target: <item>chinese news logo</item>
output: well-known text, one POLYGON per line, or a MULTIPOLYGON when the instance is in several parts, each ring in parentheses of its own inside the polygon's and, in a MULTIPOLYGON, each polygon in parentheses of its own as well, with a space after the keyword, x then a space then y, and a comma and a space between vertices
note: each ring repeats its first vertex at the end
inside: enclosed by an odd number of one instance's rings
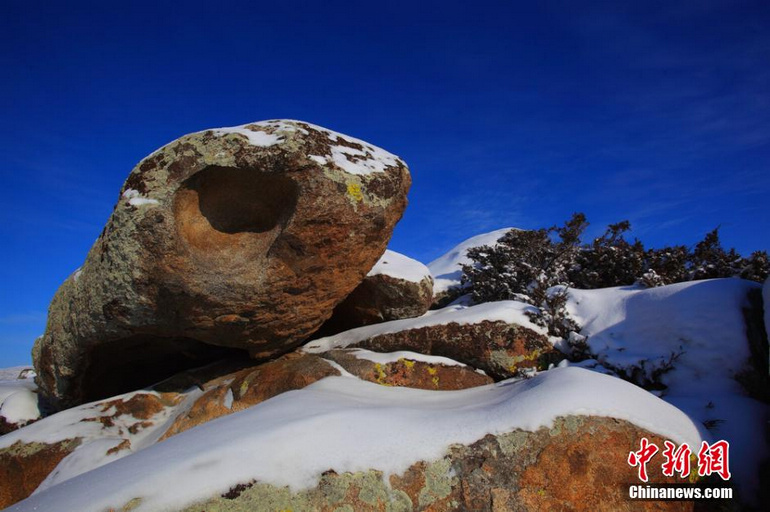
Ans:
MULTIPOLYGON (((729 467, 729 442, 721 440, 711 444, 703 441, 697 455, 697 474, 701 477, 717 474, 725 481, 731 478, 729 467)), ((691 459, 692 451, 686 442, 677 448, 675 444, 665 440, 662 454, 665 459, 661 466, 663 475, 670 477, 677 473, 683 478, 687 478, 691 472, 691 459)), ((659 447, 645 438, 641 439, 639 450, 630 452, 628 458, 628 464, 632 467, 638 467, 638 478, 644 482, 648 482, 647 464, 659 451, 659 447)))

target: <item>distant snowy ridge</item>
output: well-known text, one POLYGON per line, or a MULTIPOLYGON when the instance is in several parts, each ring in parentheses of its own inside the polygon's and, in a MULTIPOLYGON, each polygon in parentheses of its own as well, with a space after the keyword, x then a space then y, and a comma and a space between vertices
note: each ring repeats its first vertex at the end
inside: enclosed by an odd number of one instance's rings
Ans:
POLYGON ((454 287, 459 286, 462 275, 461 265, 473 263, 467 255, 468 249, 485 245, 495 245, 498 240, 506 233, 511 230, 517 228, 503 228, 490 232, 474 236, 462 242, 440 257, 434 260, 427 265, 434 277, 434 296, 438 295, 445 292, 454 287))

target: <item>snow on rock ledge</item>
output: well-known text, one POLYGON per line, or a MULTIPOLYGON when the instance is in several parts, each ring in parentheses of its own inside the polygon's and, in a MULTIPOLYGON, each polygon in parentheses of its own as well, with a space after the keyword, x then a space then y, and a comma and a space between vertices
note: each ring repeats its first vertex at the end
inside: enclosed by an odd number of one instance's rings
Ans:
POLYGON ((327 336, 358 327, 395 320, 417 317, 427 312, 433 300, 433 280, 427 267, 418 261, 391 250, 387 250, 359 285, 348 296, 345 300, 336 306, 332 316, 318 332, 316 336, 327 336))
POLYGON ((415 283, 419 283, 424 280, 431 278, 431 273, 427 266, 416 260, 394 251, 387 249, 383 255, 367 275, 369 277, 380 275, 385 275, 394 278, 415 283))
POLYGON ((219 419, 183 433, 157 445, 36 494, 8 510, 12 512, 39 510, 60 510, 99 511, 111 508, 120 509, 131 501, 134 511, 178 510, 195 502, 221 495, 238 484, 257 481, 297 491, 315 486, 322 474, 331 470, 337 473, 379 470, 386 476, 401 474, 417 461, 434 461, 443 457, 452 444, 469 445, 489 434, 499 434, 515 430, 534 431, 542 427, 550 428, 557 418, 575 415, 619 418, 673 441, 698 446, 705 433, 678 409, 633 385, 614 378, 575 368, 558 368, 521 382, 506 382, 467 390, 438 392, 380 386, 349 377, 328 377, 302 390, 285 393, 249 409, 219 419))
POLYGON ((483 321, 494 322, 498 321, 521 325, 542 335, 546 334, 545 328, 532 323, 526 313, 538 311, 535 307, 518 301, 499 301, 472 306, 456 305, 446 307, 439 310, 430 311, 418 318, 398 320, 359 328, 331 336, 312 341, 304 346, 303 351, 311 353, 320 353, 335 348, 344 348, 373 337, 404 331, 453 323, 464 325, 479 323, 483 321))
POLYGON ((392 352, 406 350, 430 355, 447 357, 484 371, 495 380, 510 378, 534 369, 543 369, 563 358, 547 337, 545 329, 530 322, 527 313, 536 311, 533 306, 515 301, 501 301, 468 307, 456 305, 429 312, 418 318, 393 321, 354 329, 307 343, 301 350, 311 353, 322 353, 335 348, 362 348, 378 352, 392 352))

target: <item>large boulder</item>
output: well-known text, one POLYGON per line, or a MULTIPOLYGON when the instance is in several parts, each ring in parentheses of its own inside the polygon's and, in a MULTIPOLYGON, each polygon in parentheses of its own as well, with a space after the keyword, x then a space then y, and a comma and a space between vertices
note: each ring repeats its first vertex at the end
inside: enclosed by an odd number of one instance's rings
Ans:
POLYGON ((420 316, 428 311, 433 300, 433 279, 427 267, 418 261, 391 250, 386 250, 377 263, 353 292, 335 308, 334 313, 318 332, 319 336, 329 336, 349 329, 382 322, 420 316))
MULTIPOLYGON (((542 428, 534 432, 518 430, 509 433, 491 434, 469 445, 453 445, 442 459, 430 461, 420 461, 412 465, 403 473, 385 478, 382 472, 374 470, 340 473, 331 470, 324 473, 315 487, 297 492, 290 489, 253 481, 239 484, 219 496, 183 509, 184 512, 207 510, 248 511, 299 510, 337 511, 423 511, 446 512, 460 510, 497 512, 566 510, 585 511, 603 510, 622 511, 696 511, 694 501, 633 501, 628 498, 627 485, 635 478, 631 469, 622 467, 630 451, 638 449, 639 438, 645 437, 662 447, 664 439, 627 422, 610 418, 570 416, 556 419, 552 428, 542 428)), ((663 476, 659 465, 650 464, 649 483, 681 484, 681 479, 663 476)))
POLYGON ((359 140, 298 121, 266 121, 237 127, 203 131, 185 136, 150 154, 135 167, 124 184, 117 205, 82 267, 62 284, 51 303, 46 334, 34 345, 33 356, 41 388, 56 406, 68 406, 134 389, 220 356, 229 350, 246 350, 253 358, 267 358, 290 350, 316 331, 380 258, 406 205, 406 195, 411 182, 407 166, 396 156, 359 140))

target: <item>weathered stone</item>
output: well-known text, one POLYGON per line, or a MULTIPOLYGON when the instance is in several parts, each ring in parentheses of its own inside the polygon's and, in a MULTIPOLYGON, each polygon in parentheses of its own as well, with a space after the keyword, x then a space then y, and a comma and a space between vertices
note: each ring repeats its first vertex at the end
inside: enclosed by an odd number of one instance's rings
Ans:
MULTIPOLYGON (((95 467, 101 463, 89 443, 95 442, 114 441, 114 446, 104 451, 105 456, 126 455, 132 452, 131 440, 138 434, 163 427, 167 413, 183 403, 184 395, 172 392, 140 392, 131 395, 80 406, 68 420, 61 420, 57 414, 40 420, 32 433, 18 432, 0 438, 0 509, 8 506, 29 496, 66 456, 79 450, 91 450, 87 459, 95 467), (67 438, 60 441, 51 442, 47 441, 51 436, 67 438)), ((80 464, 86 464, 85 460, 81 460, 80 464)))
POLYGON ((414 358, 410 358, 408 353, 403 354, 395 360, 381 363, 367 359, 365 355, 357 354, 358 350, 343 350, 331 350, 321 355, 325 358, 335 361, 347 371, 361 379, 383 385, 433 390, 459 390, 494 383, 490 377, 467 366, 446 364, 439 362, 429 362, 414 358))
POLYGON ((177 417, 160 439, 164 439, 214 419, 252 406, 285 392, 306 387, 316 381, 328 376, 339 375, 339 371, 326 361, 315 355, 294 352, 253 368, 248 368, 218 379, 219 385, 205 385, 206 392, 195 401, 189 411, 177 417))
POLYGON ((23 443, 19 441, 9 447, 0 449, 0 509, 5 508, 29 496, 58 464, 61 460, 72 452, 79 445, 79 439, 68 439, 53 444, 37 443, 23 443))
MULTIPOLYGON (((464 510, 499 512, 544 510, 610 511, 695 510, 695 501, 632 501, 627 498, 627 484, 637 480, 636 470, 626 463, 629 451, 638 450, 641 436, 661 446, 664 440, 627 422, 608 418, 572 416, 557 419, 552 429, 543 428, 535 432, 518 431, 486 437, 468 446, 455 445, 442 460, 416 462, 402 475, 391 475, 387 484, 379 471, 337 474, 333 471, 325 472, 316 487, 296 493, 259 482, 243 482, 221 496, 183 509, 187 512, 204 510, 211 512, 294 510, 299 511, 430 511, 434 512, 464 510)), ((648 464, 650 483, 682 483, 678 477, 663 477, 659 464, 648 464)))
POLYGON ((433 298, 433 280, 427 267, 419 262, 393 251, 387 250, 367 276, 349 296, 336 307, 332 315, 315 336, 327 336, 358 327, 388 321, 420 316, 430 309, 433 298))
MULTIPOLYGON (((482 370, 492 377, 498 380, 520 375, 522 371, 533 368, 546 369, 551 362, 555 362, 565 357, 555 350, 546 336, 520 325, 499 321, 485 321, 476 323, 460 324, 455 322, 401 330, 377 335, 345 345, 349 348, 361 348, 379 352, 410 351, 428 355, 443 356, 482 370)), ((314 352, 317 350, 306 348, 302 349, 314 352)))
POLYGON ((45 335, 36 344, 32 354, 41 388, 59 408, 112 395, 151 384, 185 369, 219 358, 230 350, 247 350, 253 358, 267 358, 291 350, 316 330, 359 283, 381 255, 405 207, 410 178, 406 165, 399 158, 363 142, 303 122, 269 121, 232 128, 197 132, 172 142, 142 160, 127 178, 115 209, 82 267, 63 283, 52 301, 45 335))

